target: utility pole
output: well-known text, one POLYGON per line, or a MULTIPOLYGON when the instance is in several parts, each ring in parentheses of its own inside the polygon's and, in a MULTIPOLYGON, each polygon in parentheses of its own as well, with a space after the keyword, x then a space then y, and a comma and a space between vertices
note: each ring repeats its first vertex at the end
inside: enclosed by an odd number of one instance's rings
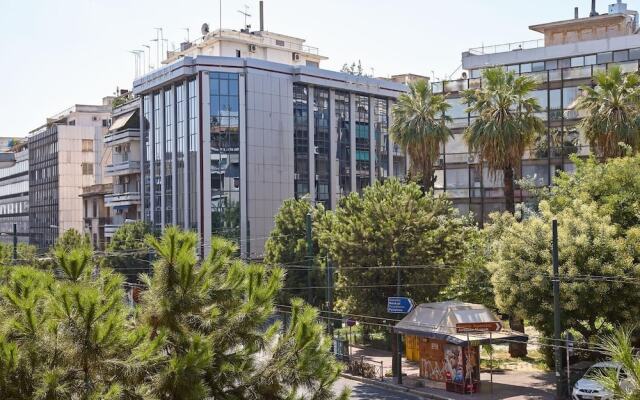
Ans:
POLYGON ((311 277, 313 262, 313 252, 312 229, 312 215, 310 210, 306 215, 305 221, 306 223, 306 232, 308 268, 307 271, 307 302, 311 305, 312 296, 311 281, 312 283, 311 277))
MULTIPOLYGON (((397 382, 400 386, 403 383, 402 378, 402 344, 401 335, 398 333, 396 333, 396 354, 397 362, 396 360, 397 372, 397 382)), ((401 298, 401 270, 400 266, 396 266, 397 274, 397 285, 396 296, 401 298)))
MULTIPOLYGON (((328 255, 326 260, 327 264, 326 268, 327 280, 327 294, 326 292, 327 300, 327 307, 329 314, 330 318, 334 317, 333 316, 333 292, 332 288, 333 284, 333 273, 332 271, 333 267, 331 258, 328 255)), ((328 331, 331 336, 333 344, 333 331, 334 323, 332 319, 330 319, 328 323, 328 331)))
POLYGON ((13 225, 13 263, 16 264, 17 262, 17 246, 18 242, 17 233, 17 225, 15 222, 13 225))
POLYGON ((555 218, 552 222, 552 252, 553 274, 553 286, 554 308, 554 353, 556 385, 556 394, 557 398, 563 398, 565 393, 563 386, 562 362, 561 345, 561 327, 559 273, 558 248, 558 232, 557 221, 555 218))

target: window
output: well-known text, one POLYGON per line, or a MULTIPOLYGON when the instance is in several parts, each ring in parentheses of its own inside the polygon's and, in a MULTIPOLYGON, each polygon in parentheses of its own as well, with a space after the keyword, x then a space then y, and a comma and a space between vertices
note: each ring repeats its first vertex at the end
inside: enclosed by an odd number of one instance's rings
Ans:
POLYGON ((560 109, 561 107, 561 98, 560 89, 554 89, 549 91, 549 108, 552 109, 560 109))
POLYGON ((240 50, 236 50, 236 56, 237 58, 241 58, 241 52, 240 50))
POLYGON ((548 70, 552 70, 557 69, 558 65, 558 64, 557 60, 550 60, 545 62, 545 69, 548 70))
POLYGON ((636 60, 640 59, 640 48, 629 49, 629 59, 632 60, 636 60))
POLYGON ((571 63, 571 67, 580 67, 584 66, 584 57, 572 57, 570 63, 571 63))
POLYGON ((629 59, 629 55, 627 50, 623 50, 619 51, 615 51, 613 54, 613 61, 616 62, 621 62, 628 61, 629 59))
POLYGON ((75 126, 76 123, 75 120, 70 120, 72 121, 69 121, 68 125, 73 126, 75 126))
POLYGON ((97 201, 95 198, 93 201, 92 207, 93 205, 93 212, 92 216, 93 218, 97 218, 98 216, 98 206, 97 201))
POLYGON ((107 119, 103 119, 102 122, 102 126, 104 127, 108 127, 109 125, 109 120, 107 119))
POLYGON ((531 72, 532 68, 531 63, 527 63, 525 64, 521 64, 520 67, 520 72, 523 73, 527 73, 531 72))
POLYGON ((596 64, 597 60, 596 59, 596 55, 589 55, 584 57, 584 65, 592 65, 596 64))
POLYGON ((571 59, 567 58, 566 59, 562 59, 558 60, 558 68, 566 68, 571 67, 571 59))
POLYGON ((600 64, 612 62, 613 58, 613 53, 611 52, 604 52, 602 53, 598 53, 597 56, 597 63, 600 64))
POLYGON ((281 46, 285 47, 283 46, 285 46, 285 42, 282 40, 276 40, 276 45, 281 46))
POLYGON ((82 139, 82 151, 85 152, 92 152, 93 150, 93 140, 86 139, 82 139))
POLYGON ((519 69, 519 65, 510 65, 506 66, 506 72, 512 72, 518 74, 520 72, 519 69))
POLYGON ((83 175, 92 175, 93 173, 93 163, 82 163, 81 166, 83 175))
POLYGON ((532 71, 535 72, 543 71, 545 68, 545 63, 543 62, 536 62, 531 64, 532 66, 532 71))

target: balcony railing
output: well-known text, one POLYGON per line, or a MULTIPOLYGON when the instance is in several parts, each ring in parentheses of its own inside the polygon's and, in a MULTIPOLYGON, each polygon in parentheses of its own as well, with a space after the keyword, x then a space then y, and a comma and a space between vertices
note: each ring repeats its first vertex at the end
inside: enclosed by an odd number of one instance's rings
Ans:
POLYGON ((504 52, 515 51, 544 47, 544 39, 538 39, 534 40, 531 40, 500 44, 496 45, 482 46, 469 49, 469 53, 473 55, 479 55, 492 54, 504 52))
POLYGON ((131 205, 135 205, 140 204, 140 199, 141 197, 139 192, 127 192, 123 193, 117 193, 105 195, 104 200, 105 206, 109 207, 131 205))
POLYGON ((116 132, 110 132, 104 136, 104 143, 107 145, 112 145, 124 143, 134 140, 140 140, 140 130, 138 129, 131 128, 116 132))
POLYGON ((138 173, 140 172, 140 161, 126 161, 124 162, 116 163, 106 166, 105 171, 106 175, 109 176, 124 175, 138 173))

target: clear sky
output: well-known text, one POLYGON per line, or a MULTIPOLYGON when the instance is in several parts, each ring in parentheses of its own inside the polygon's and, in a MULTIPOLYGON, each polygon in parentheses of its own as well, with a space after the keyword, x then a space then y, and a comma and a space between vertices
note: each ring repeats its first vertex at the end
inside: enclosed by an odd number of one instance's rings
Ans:
MULTIPOLYGON (((219 27, 219 0, 0 0, 0 74, 3 94, 0 98, 0 136, 23 136, 43 123, 47 117, 75 104, 99 104, 103 96, 114 94, 116 87, 131 88, 134 71, 134 59, 128 50, 143 49, 142 44, 156 46, 149 41, 157 36, 154 27, 164 27, 164 37, 177 46, 186 36, 185 28, 190 28, 192 38, 199 34, 202 23, 208 22, 212 30, 219 27)), ((572 18, 574 5, 580 7, 580 16, 588 15, 590 0, 265 0, 265 28, 270 31, 305 38, 309 45, 319 47, 321 54, 330 57, 321 66, 328 69, 338 69, 346 62, 361 60, 368 73, 373 67, 376 77, 408 72, 440 77, 451 75, 460 64, 461 52, 471 47, 539 38, 539 34, 528 30, 528 25, 572 18)), ((222 25, 226 28, 240 29, 244 18, 238 11, 248 5, 253 15, 249 22, 258 29, 258 0, 222 0, 222 25)), ((598 10, 605 13, 608 1, 598 0, 598 10)), ((631 0, 628 7, 636 9, 640 0, 631 0)))

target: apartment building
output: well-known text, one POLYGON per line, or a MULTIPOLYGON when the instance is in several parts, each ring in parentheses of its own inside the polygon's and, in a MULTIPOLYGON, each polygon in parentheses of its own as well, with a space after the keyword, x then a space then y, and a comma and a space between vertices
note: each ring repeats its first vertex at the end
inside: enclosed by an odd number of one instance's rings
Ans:
POLYGON ((46 123, 29 133, 28 139, 29 153, 29 234, 30 242, 42 249, 49 248, 64 231, 72 228, 81 233, 85 231, 83 192, 85 188, 98 184, 104 183, 104 168, 111 160, 103 152, 103 138, 108 129, 112 98, 106 97, 101 105, 75 105, 47 119, 46 123))
POLYGON ((273 219, 284 199, 306 196, 330 208, 335 207, 340 198, 353 191, 359 191, 381 178, 406 175, 407 159, 388 134, 390 108, 398 95, 406 90, 406 85, 389 80, 369 78, 320 69, 320 61, 325 59, 315 48, 303 45, 304 40, 261 30, 254 32, 245 29, 230 36, 228 30, 219 30, 183 47, 182 51, 170 54, 164 67, 141 77, 134 82, 133 92, 141 97, 142 159, 142 217, 157 229, 172 224, 198 231, 202 253, 206 253, 212 236, 221 235, 237 241, 243 257, 261 257, 266 239, 273 227, 273 219))
MULTIPOLYGON (((538 115, 546 124, 546 131, 525 154, 521 168, 516 174, 533 182, 538 186, 550 186, 558 171, 571 171, 575 168, 569 157, 574 153, 584 157, 590 153, 588 143, 576 128, 581 116, 573 107, 581 92, 580 87, 593 85, 592 74, 618 65, 625 73, 638 71, 640 56, 640 37, 637 11, 627 9, 627 4, 620 2, 609 5, 607 13, 599 14, 594 0, 589 16, 580 17, 578 9, 573 10, 575 18, 530 26, 529 28, 544 35, 539 40, 473 48, 462 53, 462 67, 466 71, 461 79, 431 83, 435 93, 446 93, 451 108, 449 112, 454 121, 450 124, 455 136, 443 149, 438 164, 436 191, 446 193, 463 213, 472 212, 481 221, 486 220, 490 212, 504 210, 504 197, 501 171, 492 175, 468 149, 463 139, 463 131, 475 117, 467 113, 460 94, 464 90, 482 86, 482 69, 498 65, 509 71, 535 78, 539 83, 533 95, 544 109, 538 115)), ((516 202, 526 202, 530 199, 530 194, 520 188, 516 188, 516 202)))

